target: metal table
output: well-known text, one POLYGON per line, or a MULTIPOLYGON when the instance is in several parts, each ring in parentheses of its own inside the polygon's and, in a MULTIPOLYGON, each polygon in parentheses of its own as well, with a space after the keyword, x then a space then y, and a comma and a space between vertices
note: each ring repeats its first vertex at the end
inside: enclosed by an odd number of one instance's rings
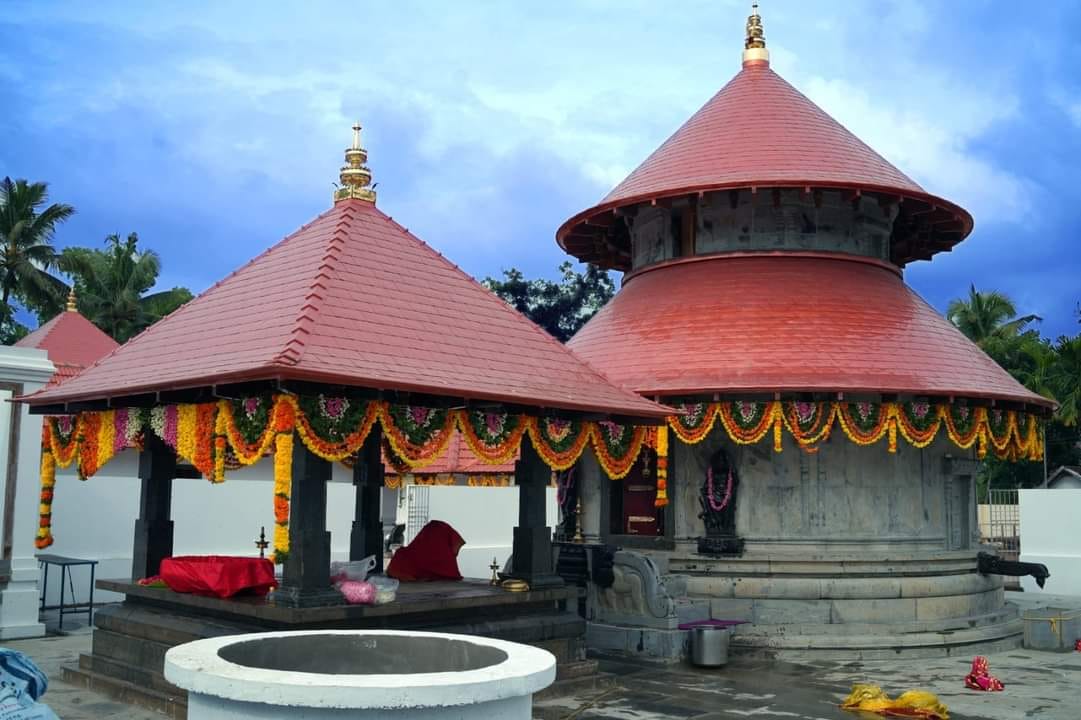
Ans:
POLYGON ((93 598, 97 560, 93 560, 69 557, 52 554, 38 554, 36 557, 43 572, 42 594, 40 600, 40 610, 59 609, 59 628, 63 629, 64 615, 86 613, 88 617, 88 625, 92 623, 93 611, 93 598), (86 603, 76 602, 71 570, 75 566, 89 566, 90 570, 89 597, 86 603), (60 605, 46 606, 49 572, 49 568, 54 565, 60 567, 60 605), (71 597, 71 603, 66 602, 65 595, 65 577, 71 597))

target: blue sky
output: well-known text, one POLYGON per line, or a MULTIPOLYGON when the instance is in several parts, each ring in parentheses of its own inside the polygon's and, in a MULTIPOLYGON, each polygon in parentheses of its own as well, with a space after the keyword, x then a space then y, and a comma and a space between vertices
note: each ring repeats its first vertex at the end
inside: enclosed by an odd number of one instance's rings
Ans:
MULTIPOLYGON (((197 292, 327 208, 353 118, 362 119, 381 208, 472 274, 482 277, 515 265, 531 276, 553 275, 564 257, 552 238, 562 220, 597 201, 738 71, 747 2, 530 2, 236 3, 15 3, 4 0, 0 25, 0 174, 49 181, 53 199, 73 204, 79 212, 58 233, 58 244, 96 245, 109 233, 134 231, 163 258, 162 286, 187 285, 197 292)), ((763 2, 762 11, 774 69, 931 192, 952 199, 973 212, 977 229, 959 248, 906 269, 907 281, 939 309, 974 283, 1010 293, 1022 312, 1041 314, 1044 335, 1078 332, 1075 309, 1081 297, 1081 44, 1079 3, 1009 4, 992 0, 763 2)))

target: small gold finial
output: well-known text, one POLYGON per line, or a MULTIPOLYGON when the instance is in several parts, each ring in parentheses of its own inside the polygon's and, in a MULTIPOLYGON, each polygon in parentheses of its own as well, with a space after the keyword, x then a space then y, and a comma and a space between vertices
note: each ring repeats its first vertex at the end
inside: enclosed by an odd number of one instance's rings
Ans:
POLYGON ((758 10, 758 2, 752 2, 752 14, 747 18, 745 45, 743 53, 743 60, 744 64, 757 61, 769 62, 769 53, 766 47, 763 25, 758 10))
POLYGON ((353 198, 375 203, 376 192, 369 186, 371 182, 371 173, 365 164, 367 160, 367 152, 360 144, 360 136, 361 126, 359 121, 352 126, 353 134, 353 142, 351 147, 345 151, 346 164, 342 166, 340 173, 340 180, 341 186, 333 193, 335 202, 353 198))
POLYGON ((67 299, 66 310, 70 312, 77 312, 76 299, 76 295, 74 285, 70 289, 67 299))

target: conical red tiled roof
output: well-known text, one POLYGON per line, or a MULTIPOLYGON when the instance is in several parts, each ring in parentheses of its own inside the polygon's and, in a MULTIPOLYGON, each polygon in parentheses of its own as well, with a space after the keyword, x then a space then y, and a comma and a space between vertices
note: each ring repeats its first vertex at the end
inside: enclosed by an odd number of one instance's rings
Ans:
POLYGON ((117 348, 119 344, 78 312, 70 309, 60 313, 14 344, 15 346, 43 349, 57 369, 49 384, 56 384, 68 380, 117 348))
MULTIPOLYGON (((596 206, 574 216, 561 227, 556 235, 561 247, 584 260, 603 262, 596 247, 614 209, 648 201, 723 189, 787 187, 804 188, 839 188, 908 201, 915 218, 934 212, 934 223, 913 227, 913 238, 895 238, 896 262, 902 264, 956 244, 972 230, 972 218, 957 205, 928 193, 772 70, 767 61, 746 62, 740 72, 596 206)), ((628 269, 611 260, 606 264, 628 269)))
POLYGON ((577 410, 596 411, 644 418, 664 416, 664 408, 611 384, 547 334, 364 199, 345 199, 316 219, 70 381, 28 398, 35 406, 258 380, 295 380, 577 410))
POLYGON ((906 285, 895 269, 879 261, 852 256, 776 254, 706 256, 655 266, 633 275, 613 299, 567 343, 577 354, 616 382, 649 396, 703 395, 716 392, 732 394, 834 392, 1000 399, 1051 408, 1053 402, 1026 389, 906 285))

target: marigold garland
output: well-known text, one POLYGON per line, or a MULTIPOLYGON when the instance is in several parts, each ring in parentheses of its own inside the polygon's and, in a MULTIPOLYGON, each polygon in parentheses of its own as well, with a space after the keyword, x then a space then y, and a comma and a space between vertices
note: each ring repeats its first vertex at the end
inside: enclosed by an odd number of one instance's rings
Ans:
POLYGON ((381 403, 370 401, 349 400, 345 398, 332 398, 320 395, 315 403, 305 403, 307 411, 294 396, 287 396, 295 412, 297 432, 306 447, 319 457, 330 462, 339 462, 357 453, 364 443, 376 421, 380 419, 382 412, 381 403), (322 414, 315 423, 310 416, 313 412, 322 414), (324 437, 329 429, 332 434, 331 438, 324 437))
POLYGON ((748 445, 757 443, 773 428, 775 445, 777 441, 777 425, 779 409, 779 402, 765 402, 733 401, 719 404, 719 417, 724 428, 732 440, 739 444, 748 445))
POLYGON ((630 472, 638 458, 647 433, 647 428, 640 426, 625 426, 610 422, 591 423, 592 446, 599 463, 609 478, 613 480, 622 479, 630 472))
POLYGON ((717 403, 694 403, 677 406, 681 413, 667 417, 667 422, 677 438, 685 444, 693 445, 702 441, 710 434, 717 420, 720 407, 717 403))
POLYGON ((449 443, 457 424, 454 414, 447 411, 417 406, 403 406, 380 403, 379 418, 386 439, 400 460, 414 469, 428 465, 441 456, 449 443))
POLYGON ((548 466, 553 470, 559 471, 568 469, 575 464, 584 450, 592 435, 590 424, 564 418, 530 418, 528 424, 528 433, 535 449, 548 466))
POLYGON ((39 509, 39 524, 36 534, 35 545, 37 549, 44 549, 52 545, 54 541, 51 529, 52 507, 56 477, 56 460, 51 448, 50 432, 49 423, 45 423, 43 427, 41 464, 40 469, 40 479, 41 485, 39 509))
MULTIPOLYGON (((268 453, 277 433, 275 420, 280 404, 287 401, 284 396, 280 396, 272 402, 272 411, 266 412, 266 421, 261 432, 253 441, 249 441, 236 417, 236 409, 233 402, 223 399, 219 404, 219 423, 223 426, 226 439, 237 461, 244 466, 249 466, 259 461, 268 453)), ((251 403, 269 402, 261 398, 251 398, 241 401, 241 412, 247 412, 243 409, 246 403, 253 413, 259 409, 251 403)))
POLYGON ((488 464, 504 464, 513 459, 518 452, 522 438, 528 428, 528 420, 525 416, 472 410, 463 410, 454 413, 458 427, 469 448, 477 458, 488 464))
POLYGON ((669 446, 668 425, 661 425, 654 430, 654 444, 657 457, 657 490, 654 505, 658 507, 664 507, 669 503, 667 492, 668 464, 669 446))

